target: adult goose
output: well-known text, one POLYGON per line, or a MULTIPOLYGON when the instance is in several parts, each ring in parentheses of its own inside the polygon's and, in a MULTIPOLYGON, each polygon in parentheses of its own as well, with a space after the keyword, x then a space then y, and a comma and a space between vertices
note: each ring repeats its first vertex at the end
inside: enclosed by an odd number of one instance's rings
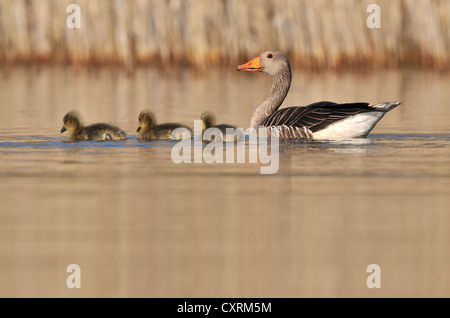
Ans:
POLYGON ((265 73, 273 78, 273 83, 266 99, 253 113, 251 121, 251 127, 257 129, 259 135, 263 134, 268 137, 276 135, 280 138, 293 139, 338 139, 366 137, 380 119, 389 111, 402 103, 394 101, 381 103, 371 106, 367 103, 351 103, 339 104, 327 101, 318 102, 305 106, 290 107, 279 109, 288 93, 291 83, 292 77, 290 64, 285 54, 279 51, 264 51, 257 57, 246 63, 238 66, 237 71, 257 71, 265 73))
POLYGON ((107 140, 126 140, 127 136, 126 132, 115 126, 103 123, 92 124, 88 126, 84 126, 82 122, 81 117, 77 111, 71 111, 64 116, 63 121, 63 126, 59 132, 63 133, 67 130, 69 133, 69 137, 71 141, 75 141, 98 140, 102 141, 107 140))

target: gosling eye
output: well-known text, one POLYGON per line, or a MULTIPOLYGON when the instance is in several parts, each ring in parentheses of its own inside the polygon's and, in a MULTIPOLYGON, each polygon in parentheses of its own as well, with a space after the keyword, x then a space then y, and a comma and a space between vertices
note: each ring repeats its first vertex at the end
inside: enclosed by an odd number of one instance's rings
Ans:
POLYGON ((269 53, 267 56, 268 59, 269 57, 269 59, 273 57, 273 55, 269 53))
POLYGON ((66 124, 68 120, 66 120, 68 119, 64 120, 64 124, 66 124))

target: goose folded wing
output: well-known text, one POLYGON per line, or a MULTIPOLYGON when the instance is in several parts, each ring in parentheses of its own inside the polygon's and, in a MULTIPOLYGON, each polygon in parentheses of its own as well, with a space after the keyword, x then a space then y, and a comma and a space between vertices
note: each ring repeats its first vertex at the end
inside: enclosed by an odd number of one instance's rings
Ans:
POLYGON ((375 111, 369 105, 368 103, 353 103, 339 104, 326 101, 322 101, 302 107, 290 107, 279 109, 264 119, 259 125, 263 127, 283 126, 305 128, 309 129, 312 133, 322 129, 335 122, 363 112, 375 111))

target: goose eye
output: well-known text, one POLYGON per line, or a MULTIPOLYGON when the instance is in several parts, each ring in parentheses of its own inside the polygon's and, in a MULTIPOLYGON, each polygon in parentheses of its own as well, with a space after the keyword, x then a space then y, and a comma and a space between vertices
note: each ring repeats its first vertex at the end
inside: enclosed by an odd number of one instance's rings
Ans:
POLYGON ((65 121, 64 119, 64 124, 68 123, 67 122, 67 118, 65 121))
POLYGON ((269 57, 269 59, 273 57, 273 55, 272 54, 268 54, 267 57, 268 59, 269 57))

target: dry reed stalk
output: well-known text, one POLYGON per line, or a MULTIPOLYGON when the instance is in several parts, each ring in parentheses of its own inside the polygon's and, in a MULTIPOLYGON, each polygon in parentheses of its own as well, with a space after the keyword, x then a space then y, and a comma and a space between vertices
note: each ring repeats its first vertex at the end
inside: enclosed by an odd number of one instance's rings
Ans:
POLYGON ((115 64, 124 66, 130 70, 139 65, 160 65, 169 68, 179 65, 189 65, 204 70, 212 64, 233 64, 254 56, 261 51, 270 48, 285 51, 297 66, 321 69, 338 69, 344 67, 355 67, 398 66, 404 64, 411 64, 440 69, 448 69, 450 58, 450 0, 377 0, 381 8, 382 29, 370 29, 365 25, 368 14, 365 8, 374 1, 365 0, 193 0, 0 0, 0 64, 13 64, 17 62, 45 62, 68 63, 79 65, 115 64), (66 7, 72 3, 80 5, 82 12, 82 29, 68 29, 65 24, 67 16, 66 7))

